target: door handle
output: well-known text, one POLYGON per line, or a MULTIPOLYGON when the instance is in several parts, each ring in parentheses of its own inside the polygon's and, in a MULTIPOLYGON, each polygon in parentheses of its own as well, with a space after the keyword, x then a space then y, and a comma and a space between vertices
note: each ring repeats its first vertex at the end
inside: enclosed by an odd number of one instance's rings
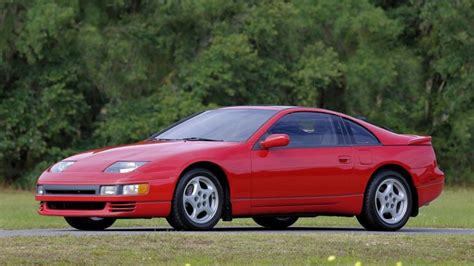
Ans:
POLYGON ((338 157, 340 163, 348 164, 352 162, 352 158, 351 156, 343 155, 338 157))

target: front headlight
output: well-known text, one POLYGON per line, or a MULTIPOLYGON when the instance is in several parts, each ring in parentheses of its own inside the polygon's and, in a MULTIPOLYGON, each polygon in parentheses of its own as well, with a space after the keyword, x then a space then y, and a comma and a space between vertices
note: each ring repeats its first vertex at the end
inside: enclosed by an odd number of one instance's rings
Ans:
POLYGON ((117 162, 113 164, 105 169, 104 172, 109 173, 127 173, 131 172, 147 163, 148 162, 117 162))
POLYGON ((110 185, 112 186, 101 186, 100 189, 100 195, 117 195, 118 189, 118 187, 114 185, 110 185))
POLYGON ((62 161, 57 163, 51 167, 50 172, 55 173, 60 173, 67 169, 69 167, 76 162, 74 161, 62 161))

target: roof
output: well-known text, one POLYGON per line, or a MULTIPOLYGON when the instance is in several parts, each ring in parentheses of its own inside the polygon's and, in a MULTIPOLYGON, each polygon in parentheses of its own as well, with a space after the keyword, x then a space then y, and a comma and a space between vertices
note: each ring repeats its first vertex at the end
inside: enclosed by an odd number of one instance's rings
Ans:
POLYGON ((270 105, 244 105, 240 106, 233 106, 223 107, 219 109, 255 109, 274 110, 283 110, 293 108, 299 108, 296 106, 288 106, 270 105))
POLYGON ((241 106, 233 106, 218 108, 221 109, 247 109, 268 110, 274 110, 279 111, 292 109, 296 111, 311 111, 322 112, 341 116, 345 117, 346 115, 345 114, 330 110, 314 107, 291 106, 267 105, 250 105, 246 106, 245 105, 241 106))

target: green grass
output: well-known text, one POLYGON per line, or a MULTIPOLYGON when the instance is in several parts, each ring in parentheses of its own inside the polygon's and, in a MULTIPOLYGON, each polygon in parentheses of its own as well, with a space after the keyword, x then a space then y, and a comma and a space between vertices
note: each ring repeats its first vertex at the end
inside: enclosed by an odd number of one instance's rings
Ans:
MULTIPOLYGON (((420 209, 420 213, 418 217, 412 217, 408 223, 407 227, 438 227, 461 228, 474 228, 474 188, 449 188, 444 191, 442 195, 429 206, 420 209)), ((36 213, 38 203, 34 201, 34 194, 30 192, 10 190, 0 190, 0 197, 0 229, 48 228, 56 228, 67 227, 65 221, 60 217, 49 217, 41 216, 36 213)), ((315 218, 303 218, 298 221, 296 226, 313 226, 317 227, 338 226, 360 226, 355 218, 333 217, 317 217, 315 218)), ((113 226, 144 226, 148 227, 163 226, 167 226, 165 219, 135 219, 131 220, 120 220, 113 226)), ((250 219, 236 219, 231 222, 220 222, 218 226, 250 225, 254 226, 256 224, 250 219)))
POLYGON ((0 264, 48 264, 105 264, 109 265, 126 264, 220 265, 225 264, 241 265, 245 264, 256 265, 353 265, 359 261, 364 265, 395 265, 398 261, 405 265, 451 265, 472 264, 474 260, 474 238, 470 236, 444 236, 440 238, 434 235, 428 236, 388 235, 312 234, 308 235, 296 234, 276 234, 182 233, 170 232, 164 233, 129 236, 100 236, 78 237, 69 236, 55 237, 19 237, 0 240, 0 264), (335 256, 334 261, 328 261, 329 256, 335 256))
MULTIPOLYGON (((0 265, 33 264, 37 265, 56 264, 137 264, 194 265, 227 264, 240 265, 244 264, 257 265, 355 265, 358 261, 363 265, 396 265, 398 261, 405 265, 474 265, 474 235, 415 235, 393 234, 384 235, 372 234, 328 233, 302 234, 253 233, 245 232, 235 233, 217 232, 213 233, 151 232, 147 234, 129 235, 31 237, 14 237, 0 238, 0 265), (330 256, 336 257, 333 261, 327 261, 330 256)), ((410 220, 408 226, 466 228, 474 228, 474 188, 449 188, 431 206, 422 208, 419 216, 410 220)), ((37 205, 31 192, 8 190, 1 190, 0 195, 0 229, 42 228, 59 228, 68 226, 61 217, 40 217, 36 212, 37 205)), ((359 226, 355 218, 319 217, 301 219, 296 226, 328 227, 333 226, 359 226)), ((165 219, 150 219, 148 220, 119 220, 115 226, 138 226, 155 227, 167 225, 165 219)), ((218 226, 255 225, 251 219, 236 219, 232 222, 221 222, 218 226)))

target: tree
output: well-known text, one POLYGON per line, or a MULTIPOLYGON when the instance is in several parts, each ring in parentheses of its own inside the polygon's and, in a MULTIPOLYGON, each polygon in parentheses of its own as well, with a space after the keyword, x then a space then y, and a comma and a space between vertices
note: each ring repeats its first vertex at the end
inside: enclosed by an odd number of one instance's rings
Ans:
POLYGON ((195 112, 224 105, 269 104, 315 106, 367 117, 371 121, 404 133, 433 135, 441 166, 446 172, 450 183, 474 182, 474 138, 474 103, 473 99, 474 67, 474 10, 472 1, 360 0, 330 0, 258 1, 192 0, 178 1, 124 0, 23 1, 0 2, 0 180, 25 187, 31 186, 39 173, 52 163, 72 153, 100 146, 120 144, 142 140, 169 124, 195 112))

